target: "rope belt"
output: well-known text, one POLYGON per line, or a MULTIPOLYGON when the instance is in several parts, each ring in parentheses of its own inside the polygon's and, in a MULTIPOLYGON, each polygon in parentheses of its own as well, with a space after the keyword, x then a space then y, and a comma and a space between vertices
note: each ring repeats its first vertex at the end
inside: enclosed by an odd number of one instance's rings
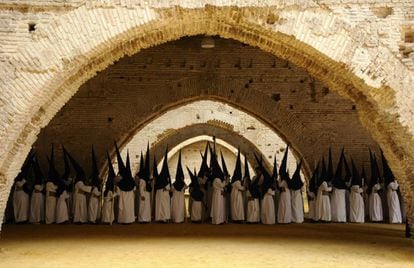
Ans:
POLYGON ((48 196, 52 197, 56 197, 56 192, 49 191, 48 194, 48 196))
POLYGON ((42 191, 38 190, 37 191, 35 188, 34 193, 42 193, 42 191))

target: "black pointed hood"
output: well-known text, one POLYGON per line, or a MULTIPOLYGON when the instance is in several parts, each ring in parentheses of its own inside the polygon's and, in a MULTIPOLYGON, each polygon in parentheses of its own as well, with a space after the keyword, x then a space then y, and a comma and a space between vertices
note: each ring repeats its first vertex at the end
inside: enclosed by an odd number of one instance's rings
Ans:
POLYGON ((74 169, 76 173, 75 178, 75 183, 79 181, 84 181, 85 179, 85 173, 83 169, 78 163, 70 154, 69 152, 65 150, 66 154, 70 161, 72 166, 74 169))
POLYGON ((224 174, 218 162, 217 156, 214 150, 214 153, 210 146, 211 166, 212 180, 216 179, 214 178, 219 178, 222 180, 224 180, 224 174))
POLYGON ((323 156, 322 161, 321 170, 320 170, 318 182, 318 188, 325 180, 325 182, 327 181, 326 176, 326 166, 325 159, 323 156))
POLYGON ((351 159, 352 175, 351 186, 357 185, 361 187, 362 187, 362 181, 359 173, 356 167, 352 158, 351 159))
POLYGON ((250 175, 249 167, 248 163, 247 154, 245 154, 244 157, 245 161, 244 166, 244 178, 249 180, 249 182, 251 178, 250 175))
POLYGON ((132 177, 132 173, 130 167, 129 153, 127 150, 127 154, 126 165, 124 164, 118 147, 116 143, 115 142, 115 146, 117 157, 119 172, 121 179, 118 184, 119 189, 126 192, 128 191, 132 191, 135 187, 136 186, 134 178, 132 177))
POLYGON ((208 151, 210 147, 210 145, 208 141, 207 142, 205 149, 204 156, 202 153, 202 162, 198 173, 198 177, 204 177, 204 174, 209 171, 209 168, 207 163, 208 151))
POLYGON ((313 171, 312 175, 309 181, 309 192, 316 193, 317 193, 318 187, 319 168, 320 163, 319 161, 313 171))
POLYGON ((301 172, 302 160, 300 160, 293 175, 292 174, 292 179, 288 182, 289 189, 294 190, 300 190, 303 186, 304 184, 302 180, 300 172, 301 172))
POLYGON ((101 189, 102 183, 100 176, 99 178, 99 173, 97 161, 95 153, 93 146, 92 145, 92 150, 91 154, 92 158, 92 170, 91 181, 91 185, 96 187, 100 189, 99 190, 101 189))
POLYGON ((182 158, 181 149, 179 152, 179 156, 177 164, 176 174, 175 181, 173 184, 174 188, 178 191, 180 191, 184 188, 185 184, 184 177, 184 173, 182 165, 182 158))
POLYGON ((224 157, 222 151, 220 151, 222 166, 223 173, 225 177, 230 176, 230 175, 227 168, 224 157))
POLYGON ((35 155, 32 160, 32 162, 34 173, 35 178, 34 183, 34 185, 40 185, 44 184, 44 176, 41 170, 38 160, 37 155, 35 155))
POLYGON ((240 149, 239 147, 236 162, 236 163, 235 167, 231 181, 231 183, 233 183, 239 180, 240 181, 242 181, 242 175, 241 160, 240 149))
POLYGON ((345 158, 344 154, 344 150, 343 148, 337 165, 337 166, 335 174, 332 179, 332 185, 337 189, 346 189, 345 179, 346 175, 346 173, 344 165, 344 158, 345 158))
POLYGON ((156 157, 154 154, 153 161, 153 168, 152 177, 156 179, 157 177, 158 179, 159 175, 157 167, 157 162, 156 157))
POLYGON ((383 175, 384 179, 385 187, 388 186, 389 183, 394 182, 395 178, 392 171, 389 166, 387 161, 384 155, 382 149, 381 152, 381 157, 383 169, 383 175))
POLYGON ((62 145, 63 152, 64 166, 64 173, 62 175, 62 179, 66 181, 67 180, 69 179, 71 170, 69 161, 66 150, 62 145))
POLYGON ((371 188, 376 184, 380 182, 380 179, 377 164, 376 158, 374 154, 373 155, 370 149, 369 151, 370 155, 371 171, 371 176, 370 181, 369 188, 371 188))
MULTIPOLYGON (((145 161, 143 177, 147 183, 147 185, 150 184, 151 171, 150 170, 150 154, 149 141, 147 144, 147 150, 145 156, 145 161)), ((154 156, 154 161, 155 159, 155 154, 154 156)), ((147 186, 148 190, 150 187, 148 188, 147 186)))
MULTIPOLYGON (((263 182, 262 186, 263 188, 263 192, 267 192, 269 188, 272 188, 273 190, 273 184, 274 182, 272 177, 263 164, 263 160, 262 155, 260 159, 259 159, 256 154, 254 154, 258 165, 260 169, 263 176, 263 182)), ((256 178, 255 183, 257 180, 256 178)))
POLYGON ((105 184, 105 189, 104 196, 106 196, 110 190, 111 191, 114 192, 114 179, 116 176, 111 160, 111 159, 108 152, 106 152, 107 156, 108 166, 108 173, 107 178, 105 184))
POLYGON ((288 157, 289 145, 287 145, 279 170, 279 174, 282 180, 290 181, 289 180, 289 176, 287 172, 287 163, 288 157))
POLYGON ((155 183, 155 189, 157 190, 165 188, 166 186, 170 184, 171 180, 169 171, 168 162, 168 146, 165 151, 165 153, 162 168, 160 173, 155 183))
POLYGON ((328 164, 328 165, 326 173, 326 179, 327 181, 331 181, 332 180, 334 176, 333 172, 333 168, 332 153, 331 147, 329 147, 328 164))
POLYGON ((201 202, 203 201, 204 193, 201 191, 200 186, 198 182, 198 179, 196 175, 195 170, 193 174, 190 169, 187 166, 187 172, 189 173, 191 180, 191 189, 190 194, 191 198, 195 201, 201 202))
POLYGON ((58 172, 56 168, 55 169, 54 156, 54 145, 52 144, 50 159, 48 157, 49 167, 47 179, 47 182, 52 182, 56 185, 59 181, 60 177, 58 172))
POLYGON ((272 174, 272 178, 273 180, 277 180, 278 176, 277 163, 276 153, 274 156, 273 170, 272 174))

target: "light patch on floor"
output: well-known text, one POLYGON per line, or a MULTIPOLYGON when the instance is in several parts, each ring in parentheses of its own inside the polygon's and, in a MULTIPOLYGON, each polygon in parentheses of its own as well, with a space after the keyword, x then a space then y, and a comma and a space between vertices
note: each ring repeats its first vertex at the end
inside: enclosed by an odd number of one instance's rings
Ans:
POLYGON ((279 267, 414 267, 414 240, 404 238, 404 225, 372 224, 307 224, 275 225, 271 226, 259 225, 232 224, 217 226, 202 224, 181 224, 115 225, 111 226, 97 225, 4 225, 0 242, 0 267, 158 267, 258 267, 268 266, 279 267))

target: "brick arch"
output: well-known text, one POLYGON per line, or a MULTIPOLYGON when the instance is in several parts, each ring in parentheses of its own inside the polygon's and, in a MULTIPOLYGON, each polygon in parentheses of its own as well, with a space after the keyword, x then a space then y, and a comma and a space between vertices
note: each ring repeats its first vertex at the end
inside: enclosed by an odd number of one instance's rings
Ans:
MULTIPOLYGON (((316 7, 312 10, 271 7, 202 6, 197 4, 195 9, 184 5, 175 7, 161 6, 154 7, 148 6, 131 9, 120 5, 104 8, 92 5, 81 6, 61 16, 57 16, 47 25, 39 25, 39 30, 28 46, 20 48, 10 62, 8 76, 13 78, 4 85, 1 97, 10 101, 3 109, 1 136, 1 150, 5 153, 0 156, 1 195, 8 195, 11 183, 41 128, 45 126, 85 81, 123 56, 133 54, 142 49, 186 36, 201 34, 218 35, 225 38, 231 38, 260 48, 305 69, 313 76, 328 85, 331 89, 352 100, 357 106, 362 123, 378 141, 403 187, 403 192, 408 204, 412 204, 410 196, 414 190, 413 171, 409 165, 414 161, 413 141, 414 125, 410 123, 413 99, 409 91, 412 74, 390 51, 380 45, 369 49, 359 42, 359 36, 352 34, 345 20, 326 9, 316 7), (364 53, 368 55, 367 60, 360 63, 354 61, 364 53), (72 27, 78 21, 89 22, 85 27, 72 27), (317 25, 331 25, 324 28, 317 25)), ((410 215, 414 214, 412 205, 407 207, 410 215)), ((6 207, 3 198, 0 208, 6 207)))

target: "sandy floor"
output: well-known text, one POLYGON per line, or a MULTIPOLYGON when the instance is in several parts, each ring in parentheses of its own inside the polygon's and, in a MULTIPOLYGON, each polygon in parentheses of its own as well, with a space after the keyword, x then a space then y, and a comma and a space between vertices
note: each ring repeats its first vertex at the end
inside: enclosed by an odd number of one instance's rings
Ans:
POLYGON ((220 226, 188 224, 157 224, 141 225, 135 224, 110 226, 96 225, 66 225, 62 226, 52 225, 4 225, 0 242, 0 267, 87 267, 146 267, 150 266, 189 267, 205 266, 210 267, 255 267, 259 266, 290 267, 414 267, 414 240, 404 238, 403 225, 306 224, 276 225, 272 226, 227 224, 220 226))

